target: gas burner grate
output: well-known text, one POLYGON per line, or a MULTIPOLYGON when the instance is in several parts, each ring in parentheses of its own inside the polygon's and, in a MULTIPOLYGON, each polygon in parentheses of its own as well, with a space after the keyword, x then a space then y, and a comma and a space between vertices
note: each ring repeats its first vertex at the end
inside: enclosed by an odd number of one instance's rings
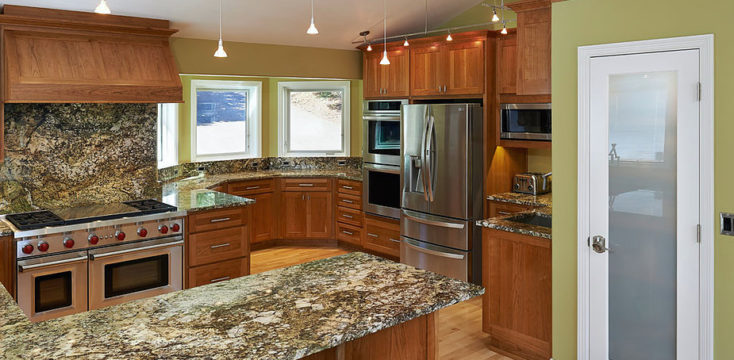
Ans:
POLYGON ((150 199, 143 200, 137 200, 125 202, 123 203, 134 208, 138 210, 143 214, 150 214, 166 212, 172 211, 176 211, 177 207, 167 204, 161 202, 156 200, 150 199))
POLYGON ((12 223, 17 229, 22 231, 29 230, 38 229, 51 226, 57 226, 65 224, 64 220, 57 215, 50 211, 44 210, 42 211, 38 211, 23 213, 10 214, 6 216, 6 219, 12 223))

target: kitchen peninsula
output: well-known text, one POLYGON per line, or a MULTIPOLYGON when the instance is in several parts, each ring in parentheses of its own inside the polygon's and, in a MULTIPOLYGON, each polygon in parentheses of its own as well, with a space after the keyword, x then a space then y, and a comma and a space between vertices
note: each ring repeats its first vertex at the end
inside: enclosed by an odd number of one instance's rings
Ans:
POLYGON ((113 358, 117 357, 143 359, 149 358, 188 359, 192 358, 241 359, 320 359, 342 354, 347 357, 434 359, 436 351, 435 311, 482 294, 484 290, 480 287, 362 253, 353 253, 336 257, 158 296, 33 324, 28 321, 4 289, 0 289, 0 358, 9 359, 113 358), (408 335, 395 341, 389 342, 394 337, 408 335), (388 341, 391 346, 379 346, 388 341))

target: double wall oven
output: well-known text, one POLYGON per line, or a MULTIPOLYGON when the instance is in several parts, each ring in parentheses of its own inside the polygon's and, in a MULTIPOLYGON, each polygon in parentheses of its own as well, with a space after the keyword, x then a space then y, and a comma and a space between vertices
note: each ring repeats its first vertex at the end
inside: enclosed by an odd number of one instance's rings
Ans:
POLYGON ((396 219, 400 219, 400 198, 401 194, 400 171, 401 158, 400 154, 401 138, 401 107, 409 103, 407 99, 397 99, 395 100, 365 100, 363 118, 364 122, 363 135, 363 176, 364 186, 363 197, 364 209, 368 213, 396 219))

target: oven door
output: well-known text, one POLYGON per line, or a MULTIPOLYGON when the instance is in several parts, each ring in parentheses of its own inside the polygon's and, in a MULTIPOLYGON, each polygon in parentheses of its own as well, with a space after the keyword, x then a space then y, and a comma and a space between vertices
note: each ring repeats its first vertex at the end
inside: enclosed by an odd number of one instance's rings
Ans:
POLYGON ((43 321, 76 313, 87 311, 87 251, 83 251, 18 261, 17 288, 17 298, 20 307, 29 319, 33 322, 43 321))
POLYGON ((364 151, 364 162, 386 164, 400 166, 400 152, 401 132, 400 117, 364 115, 364 137, 363 141, 364 151))
POLYGON ((501 104, 501 139, 508 139, 537 140, 546 141, 550 141, 552 137, 551 118, 551 104, 501 104))
POLYGON ((400 197, 401 192, 400 179, 400 166, 370 164, 366 163, 363 166, 363 178, 365 183, 363 189, 363 201, 365 212, 377 215, 398 219, 400 218, 400 197))
POLYGON ((183 279, 183 240, 181 236, 133 243, 93 250, 89 252, 89 303, 90 309, 97 309, 130 301, 176 291, 182 289, 183 279))

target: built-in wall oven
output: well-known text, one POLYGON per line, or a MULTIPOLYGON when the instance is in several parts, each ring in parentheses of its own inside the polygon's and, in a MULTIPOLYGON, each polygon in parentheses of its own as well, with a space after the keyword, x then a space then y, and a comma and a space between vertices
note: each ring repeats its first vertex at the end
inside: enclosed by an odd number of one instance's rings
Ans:
POLYGON ((401 116, 401 106, 409 103, 408 99, 396 100, 367 100, 364 102, 363 117, 364 124, 363 133, 363 156, 364 162, 378 164, 400 166, 401 116))
POLYGON ((400 168, 399 166, 363 163, 363 202, 365 212, 377 215, 398 219, 400 218, 401 198, 400 168))

